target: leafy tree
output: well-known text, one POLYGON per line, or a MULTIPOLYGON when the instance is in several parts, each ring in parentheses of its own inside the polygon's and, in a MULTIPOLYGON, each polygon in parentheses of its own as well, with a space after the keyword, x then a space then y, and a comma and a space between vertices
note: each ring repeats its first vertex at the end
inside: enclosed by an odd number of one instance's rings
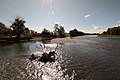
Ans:
POLYGON ((63 26, 59 26, 59 36, 61 37, 65 37, 65 31, 63 26))
POLYGON ((32 33, 31 35, 29 28, 25 28, 24 33, 23 33, 25 37, 32 37, 32 33))
POLYGON ((50 31, 45 28, 44 28, 42 32, 42 37, 46 38, 51 36, 51 35, 50 31))
POLYGON ((120 26, 116 27, 110 28, 108 28, 108 30, 103 32, 102 34, 107 35, 120 35, 120 26))
POLYGON ((13 29, 13 34, 16 35, 16 38, 19 39, 21 38, 21 34, 24 32, 25 28, 25 22, 27 22, 22 19, 23 18, 17 17, 10 27, 13 29))
POLYGON ((84 35, 85 33, 82 32, 77 30, 78 29, 73 29, 75 30, 70 30, 69 33, 71 37, 84 35))
POLYGON ((65 37, 65 31, 63 26, 59 26, 58 24, 55 24, 54 29, 54 33, 56 37, 65 37))
POLYGON ((59 32, 58 34, 59 28, 58 29, 59 25, 57 24, 55 24, 54 27, 54 34, 56 37, 59 36, 59 32))
POLYGON ((77 36, 78 34, 77 35, 78 31, 77 29, 73 29, 75 30, 70 30, 69 33, 71 37, 73 36, 77 36))
POLYGON ((0 23, 0 35, 3 36, 7 36, 11 35, 12 30, 6 27, 5 24, 4 25, 1 21, 0 23))
POLYGON ((3 34, 5 31, 5 25, 4 24, 0 22, 0 35, 4 35, 3 34))

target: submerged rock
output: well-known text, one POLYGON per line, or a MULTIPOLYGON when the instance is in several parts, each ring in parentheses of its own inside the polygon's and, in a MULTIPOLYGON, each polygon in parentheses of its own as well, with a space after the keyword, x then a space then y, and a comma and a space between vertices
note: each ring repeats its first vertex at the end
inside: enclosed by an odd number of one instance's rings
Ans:
POLYGON ((44 63, 49 62, 55 62, 55 53, 56 55, 55 51, 54 51, 47 53, 45 52, 41 55, 43 56, 35 56, 33 53, 29 59, 32 60, 30 61, 37 60, 42 62, 46 62, 44 63))

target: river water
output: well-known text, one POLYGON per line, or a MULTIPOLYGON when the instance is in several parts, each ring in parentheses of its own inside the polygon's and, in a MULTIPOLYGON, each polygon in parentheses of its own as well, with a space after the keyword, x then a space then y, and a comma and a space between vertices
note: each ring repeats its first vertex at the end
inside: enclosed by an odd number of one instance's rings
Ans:
MULTIPOLYGON (((45 63, 37 61, 38 60, 32 61, 30 61, 29 58, 31 54, 41 54, 42 50, 42 48, 38 48, 40 43, 42 42, 28 42, 17 44, 13 44, 1 45, 0 48, 0 80, 120 80, 120 39, 106 38, 98 37, 95 35, 90 35, 86 36, 75 37, 73 38, 78 39, 80 40, 79 42, 69 43, 65 43, 59 44, 59 46, 56 52, 57 52, 56 57, 56 61, 51 63, 49 62, 45 63)), ((56 45, 55 43, 49 43, 45 45, 49 45, 46 51, 53 50, 55 50, 54 49, 56 45)))

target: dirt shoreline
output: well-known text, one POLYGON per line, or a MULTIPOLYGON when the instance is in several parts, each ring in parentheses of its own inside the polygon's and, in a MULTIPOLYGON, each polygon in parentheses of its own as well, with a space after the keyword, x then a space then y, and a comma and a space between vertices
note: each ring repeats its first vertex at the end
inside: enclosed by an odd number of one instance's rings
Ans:
POLYGON ((81 40, 69 38, 54 38, 56 39, 52 39, 51 42, 61 43, 70 42, 79 42, 81 40))

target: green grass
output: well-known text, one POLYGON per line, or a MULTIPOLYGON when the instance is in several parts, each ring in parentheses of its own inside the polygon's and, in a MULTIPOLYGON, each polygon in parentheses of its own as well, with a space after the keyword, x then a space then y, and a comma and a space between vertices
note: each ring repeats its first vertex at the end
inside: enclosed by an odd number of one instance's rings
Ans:
POLYGON ((0 36, 0 38, 15 38, 17 36, 11 36, 13 37, 9 36, 0 36))

